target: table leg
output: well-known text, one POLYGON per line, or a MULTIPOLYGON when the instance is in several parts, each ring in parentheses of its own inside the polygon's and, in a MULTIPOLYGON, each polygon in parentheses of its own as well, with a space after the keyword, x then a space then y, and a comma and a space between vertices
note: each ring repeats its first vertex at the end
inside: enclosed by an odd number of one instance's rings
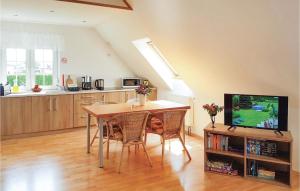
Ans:
POLYGON ((87 119, 87 153, 90 153, 90 126, 91 116, 92 115, 88 114, 87 119))
POLYGON ((185 146, 185 120, 183 120, 183 142, 185 146))
POLYGON ((103 150, 103 119, 99 118, 98 120, 99 136, 99 167, 102 168, 104 167, 103 150))

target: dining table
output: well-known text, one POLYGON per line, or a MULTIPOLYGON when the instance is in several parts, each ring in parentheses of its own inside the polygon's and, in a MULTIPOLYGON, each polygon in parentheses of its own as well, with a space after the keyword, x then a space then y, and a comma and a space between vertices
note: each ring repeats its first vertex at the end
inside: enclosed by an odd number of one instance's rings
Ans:
MULTIPOLYGON (((95 104, 88 106, 82 106, 83 110, 87 112, 87 138, 86 142, 87 146, 87 153, 90 153, 90 137, 91 121, 91 117, 95 117, 97 120, 97 124, 99 131, 99 143, 98 147, 99 153, 99 167, 102 168, 104 167, 103 140, 103 128, 104 122, 119 114, 124 114, 132 112, 147 111, 151 113, 168 111, 173 110, 179 109, 183 109, 188 110, 191 106, 171 101, 163 100, 157 100, 155 101, 148 101, 143 105, 139 105, 135 103, 129 103, 107 104, 95 104)), ((183 122, 183 126, 182 130, 184 143, 185 145, 185 126, 183 122)))

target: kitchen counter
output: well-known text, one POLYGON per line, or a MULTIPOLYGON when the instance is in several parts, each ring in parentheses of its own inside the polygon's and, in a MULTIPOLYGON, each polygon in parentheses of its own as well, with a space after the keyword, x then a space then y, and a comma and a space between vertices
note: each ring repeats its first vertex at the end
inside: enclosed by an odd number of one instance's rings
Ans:
POLYGON ((110 92, 129 91, 133 91, 136 89, 126 88, 106 88, 103 90, 99 90, 95 89, 89 90, 71 91, 65 90, 43 90, 40 92, 33 92, 31 91, 18 93, 14 93, 4 96, 0 97, 2 98, 17 97, 36 96, 40 96, 59 95, 79 94, 94 93, 101 93, 110 92))

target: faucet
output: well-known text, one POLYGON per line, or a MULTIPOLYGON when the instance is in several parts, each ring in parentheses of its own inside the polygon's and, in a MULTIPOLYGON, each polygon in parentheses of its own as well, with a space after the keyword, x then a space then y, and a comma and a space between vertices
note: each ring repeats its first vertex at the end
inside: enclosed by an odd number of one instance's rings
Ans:
POLYGON ((62 86, 58 84, 56 84, 57 89, 60 90, 64 90, 64 86, 62 86))

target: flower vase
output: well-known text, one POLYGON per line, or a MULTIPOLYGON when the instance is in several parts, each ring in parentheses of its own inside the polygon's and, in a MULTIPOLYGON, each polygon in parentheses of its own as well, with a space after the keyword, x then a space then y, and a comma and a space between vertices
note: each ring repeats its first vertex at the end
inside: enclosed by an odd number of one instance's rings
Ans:
POLYGON ((139 102, 141 106, 144 106, 146 102, 146 95, 142 94, 138 94, 139 96, 139 102))
POLYGON ((211 118, 212 128, 215 128, 215 116, 217 115, 211 115, 210 118, 211 118))

